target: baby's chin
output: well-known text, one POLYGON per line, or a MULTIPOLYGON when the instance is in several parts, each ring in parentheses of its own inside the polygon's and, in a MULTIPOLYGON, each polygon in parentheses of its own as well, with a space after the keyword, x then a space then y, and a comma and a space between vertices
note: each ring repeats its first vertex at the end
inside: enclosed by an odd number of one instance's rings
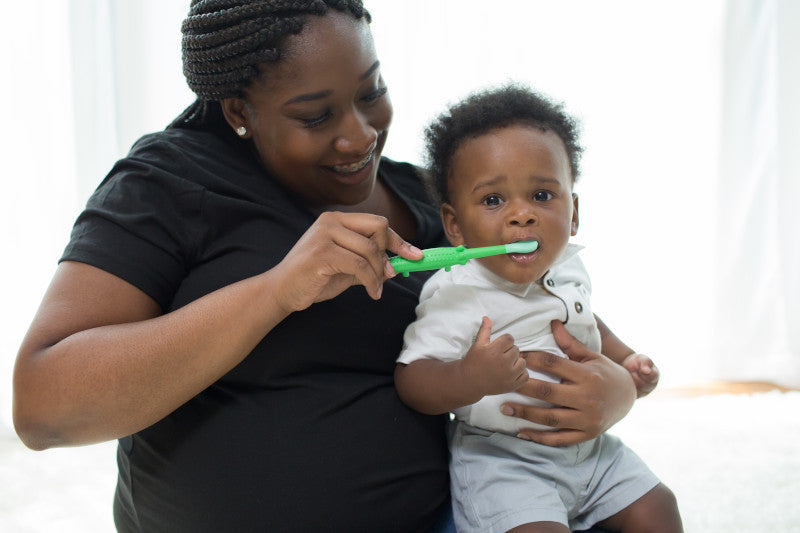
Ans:
POLYGON ((519 284, 529 284, 538 281, 543 275, 534 274, 530 275, 521 275, 507 276, 503 276, 506 280, 512 283, 519 284))
POLYGON ((529 262, 519 262, 511 260, 513 262, 506 263, 501 266, 495 265, 486 265, 489 270, 509 282, 517 284, 528 284, 538 281, 546 272, 541 271, 541 268, 529 262))

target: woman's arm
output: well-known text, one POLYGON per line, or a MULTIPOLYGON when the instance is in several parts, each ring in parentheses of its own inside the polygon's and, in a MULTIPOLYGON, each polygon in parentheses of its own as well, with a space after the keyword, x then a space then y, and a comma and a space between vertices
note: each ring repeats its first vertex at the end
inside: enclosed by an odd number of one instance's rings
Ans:
POLYGON ((244 358, 266 332, 287 315, 268 297, 275 289, 275 276, 269 273, 237 283, 208 295, 172 313, 161 315, 156 303, 137 288, 106 272, 82 263, 63 262, 59 267, 19 351, 14 372, 14 420, 18 434, 29 447, 39 450, 53 446, 86 444, 125 436, 148 426, 162 418, 220 377, 244 358))
POLYGON ((545 352, 529 352, 526 357, 528 368, 553 375, 561 379, 560 384, 531 379, 516 392, 556 404, 555 408, 509 403, 503 405, 504 414, 515 416, 537 423, 557 428, 557 431, 522 430, 520 437, 550 446, 565 446, 590 440, 603 433, 625 416, 632 406, 636 397, 636 389, 630 373, 624 368, 602 355, 592 351, 571 336, 559 321, 552 321, 551 326, 555 339, 569 359, 545 352))
POLYGON ((363 284, 372 298, 379 298, 383 281, 392 274, 384 251, 388 249, 410 259, 419 258, 419 253, 390 229, 382 217, 359 214, 323 213, 281 262, 272 270, 217 290, 177 310, 163 315, 155 302, 143 292, 111 274, 82 263, 64 262, 60 265, 18 353, 14 374, 14 424, 21 439, 31 448, 86 444, 125 436, 153 424, 213 383, 241 361, 274 326, 290 313, 336 295, 353 284, 363 284))

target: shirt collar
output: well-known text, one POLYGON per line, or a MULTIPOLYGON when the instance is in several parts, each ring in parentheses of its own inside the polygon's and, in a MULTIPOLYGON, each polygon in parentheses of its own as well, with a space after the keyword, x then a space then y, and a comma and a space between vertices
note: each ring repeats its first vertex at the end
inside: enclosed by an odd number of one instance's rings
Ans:
MULTIPOLYGON (((470 261, 467 265, 476 270, 482 278, 489 282, 493 286, 509 293, 524 297, 533 288, 539 285, 538 280, 530 283, 525 283, 519 284, 511 282, 494 273, 477 261, 470 261)), ((545 274, 543 278, 551 271, 555 268, 576 256, 585 246, 569 243, 564 251, 545 274)))

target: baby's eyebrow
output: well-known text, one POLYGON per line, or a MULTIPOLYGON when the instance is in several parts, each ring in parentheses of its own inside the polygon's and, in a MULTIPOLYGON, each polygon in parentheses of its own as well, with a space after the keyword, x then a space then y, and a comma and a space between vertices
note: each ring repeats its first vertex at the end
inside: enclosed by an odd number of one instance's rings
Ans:
POLYGON ((473 193, 483 188, 492 187, 498 184, 507 180, 507 176, 502 175, 494 177, 484 180, 480 181, 474 185, 472 192, 473 193))
POLYGON ((545 184, 561 185, 561 181, 555 178, 549 177, 533 176, 532 179, 537 182, 545 184))
MULTIPOLYGON (((507 176, 503 175, 493 177, 477 182, 471 192, 475 193, 484 188, 490 188, 495 186, 508 180, 507 176)), ((528 177, 530 181, 540 185, 560 186, 561 182, 559 179, 546 176, 534 176, 536 175, 528 177)))

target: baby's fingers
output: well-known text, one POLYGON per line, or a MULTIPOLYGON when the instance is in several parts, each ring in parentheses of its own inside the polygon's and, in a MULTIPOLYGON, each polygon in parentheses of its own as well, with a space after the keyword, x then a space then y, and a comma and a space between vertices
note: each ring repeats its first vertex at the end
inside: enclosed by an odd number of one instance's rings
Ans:
POLYGON ((518 357, 514 363, 512 367, 512 374, 516 375, 513 384, 515 390, 520 387, 521 387, 527 383, 529 379, 529 373, 523 357, 518 357))

